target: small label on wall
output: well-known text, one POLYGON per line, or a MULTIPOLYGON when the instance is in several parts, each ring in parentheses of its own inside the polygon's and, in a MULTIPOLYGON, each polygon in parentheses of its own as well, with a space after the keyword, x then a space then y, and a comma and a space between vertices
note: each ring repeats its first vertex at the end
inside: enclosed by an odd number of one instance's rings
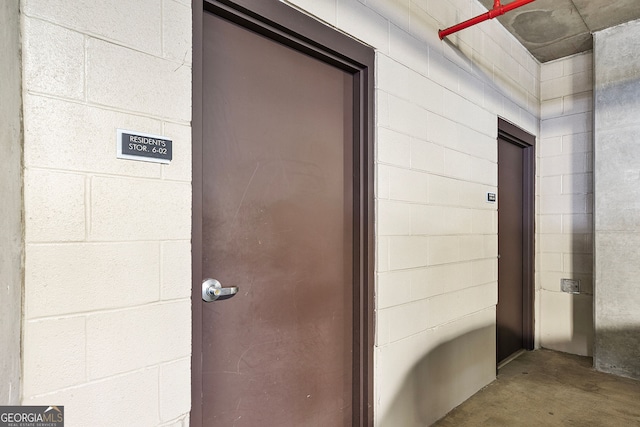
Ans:
POLYGON ((164 136, 155 135, 144 133, 125 130, 121 129, 117 129, 117 158, 151 162, 168 164, 172 159, 172 140, 164 136))
POLYGON ((487 195, 487 202, 491 203, 495 203, 497 199, 497 197, 496 193, 492 192, 488 192, 487 195))
POLYGON ((563 279, 565 278, 561 279, 561 288, 562 292, 563 292, 574 294, 580 294, 580 280, 574 279, 563 279))

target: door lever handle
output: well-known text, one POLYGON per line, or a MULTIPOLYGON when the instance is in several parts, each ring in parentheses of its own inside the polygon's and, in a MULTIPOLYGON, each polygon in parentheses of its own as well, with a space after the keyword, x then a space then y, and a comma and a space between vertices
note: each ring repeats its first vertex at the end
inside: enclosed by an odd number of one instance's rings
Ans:
POLYGON ((203 301, 207 302, 211 302, 216 300, 221 297, 230 297, 234 295, 238 292, 239 288, 235 286, 231 287, 223 287, 219 281, 214 279, 209 278, 202 281, 202 297, 203 301))

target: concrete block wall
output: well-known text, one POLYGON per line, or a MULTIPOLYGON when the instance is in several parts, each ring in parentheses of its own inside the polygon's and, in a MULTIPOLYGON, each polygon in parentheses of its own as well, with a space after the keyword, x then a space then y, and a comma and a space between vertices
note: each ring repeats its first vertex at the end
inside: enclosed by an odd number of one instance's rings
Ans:
POLYGON ((596 274, 595 325, 596 329, 595 362, 596 369, 633 378, 640 379, 640 310, 640 289, 637 284, 640 271, 640 154, 638 150, 638 135, 640 131, 640 60, 636 54, 640 46, 640 21, 635 21, 596 33, 594 46, 595 70, 595 232, 596 274))
POLYGON ((547 348, 587 356, 593 355, 593 202, 593 52, 588 52, 541 64, 541 120, 537 167, 538 183, 537 203, 538 207, 538 230, 537 274, 539 289, 540 320, 539 325, 540 346, 547 348), (575 295, 561 291, 562 278, 579 280, 581 285, 580 294, 575 295))
POLYGON ((65 405, 67 426, 137 425, 154 426, 187 426, 190 408, 191 290, 191 2, 187 0, 94 1, 84 0, 22 0, 24 132, 25 300, 23 335, 24 371, 22 404, 65 405), (173 140, 173 160, 169 165, 116 159, 116 128, 163 135, 173 140))
POLYGON ((537 136, 539 131, 539 64, 496 22, 486 22, 440 42, 436 31, 486 11, 476 0, 366 0, 288 0, 291 4, 376 48, 376 270, 375 425, 428 426, 495 378, 495 309, 497 294, 497 206, 486 202, 486 193, 497 189, 497 116, 503 117, 537 136))
POLYGON ((0 405, 16 405, 20 403, 21 391, 21 334, 23 267, 22 172, 21 77, 20 50, 20 17, 18 0, 0 2, 0 97, 0 184, 0 194, 2 198, 0 205, 0 303, 1 307, 0 312, 0 405))

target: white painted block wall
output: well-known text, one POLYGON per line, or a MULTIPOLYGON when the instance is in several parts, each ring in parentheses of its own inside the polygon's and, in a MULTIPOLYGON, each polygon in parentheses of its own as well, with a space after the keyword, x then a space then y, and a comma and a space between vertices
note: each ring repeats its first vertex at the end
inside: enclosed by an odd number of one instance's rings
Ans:
POLYGON ((293 5, 376 48, 376 268, 377 272, 376 295, 375 399, 375 423, 379 426, 428 426, 495 378, 495 307, 497 296, 497 205, 485 203, 486 193, 497 189, 497 115, 502 117, 539 136, 539 63, 496 22, 486 22, 441 42, 436 31, 486 11, 476 0, 325 0, 288 0, 293 5))
POLYGON ((538 196, 539 213, 538 222, 538 272, 540 289, 539 300, 541 313, 540 332, 540 343, 542 347, 590 357, 593 353, 594 330, 593 323, 593 114, 593 54, 588 52, 546 63, 541 65, 541 135, 537 170, 539 179, 538 196), (580 280, 582 289, 578 296, 561 291, 561 278, 580 280))
POLYGON ((23 336, 23 405, 64 405, 68 427, 114 425, 187 426, 190 408, 191 290, 191 9, 189 0, 90 1, 86 0, 22 0, 25 220, 26 267, 23 336), (116 159, 116 128, 165 135, 173 140, 173 161, 168 165, 116 159))

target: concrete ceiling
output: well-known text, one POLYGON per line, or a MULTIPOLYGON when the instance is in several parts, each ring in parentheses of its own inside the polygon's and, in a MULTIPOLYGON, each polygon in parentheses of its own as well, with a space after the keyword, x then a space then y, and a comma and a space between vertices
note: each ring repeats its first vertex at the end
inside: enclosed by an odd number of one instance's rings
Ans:
MULTIPOLYGON (((497 18, 507 30, 512 33, 540 62, 545 62, 592 49, 592 33, 603 29, 634 20, 640 19, 640 0, 536 0, 497 18)), ((493 8, 493 0, 479 0, 488 9, 493 8)), ((502 5, 510 4, 510 0, 503 0, 502 5)))

